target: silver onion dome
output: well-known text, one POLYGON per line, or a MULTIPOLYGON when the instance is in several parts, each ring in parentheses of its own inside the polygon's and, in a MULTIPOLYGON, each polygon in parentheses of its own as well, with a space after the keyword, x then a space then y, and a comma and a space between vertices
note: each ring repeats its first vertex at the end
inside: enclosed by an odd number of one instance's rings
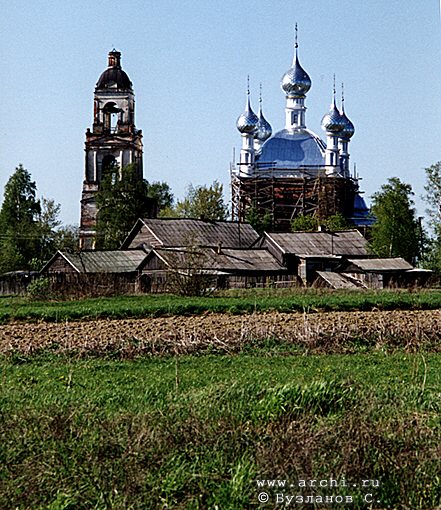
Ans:
POLYGON ((259 119, 252 109, 250 103, 250 96, 248 90, 247 96, 247 100, 245 110, 238 118, 236 122, 236 126, 240 133, 245 134, 254 134, 256 130, 259 119))
POLYGON ((304 96, 310 90, 311 86, 311 80, 309 76, 306 72, 302 67, 299 62, 296 49, 295 56, 292 67, 282 76, 281 83, 281 87, 284 92, 289 96, 294 97, 300 97, 304 96))
POLYGON ((262 108, 260 108, 259 111, 258 122, 256 128, 255 137, 263 143, 264 142, 271 136, 272 132, 272 128, 268 121, 267 121, 263 115, 262 108))
POLYGON ((322 129, 329 133, 336 134, 340 134, 343 129, 345 125, 342 117, 340 113, 337 108, 334 100, 330 110, 323 118, 321 123, 322 129))
POLYGON ((349 118, 348 118, 343 110, 341 115, 341 119, 343 124, 343 128, 341 132, 339 133, 341 137, 347 140, 348 140, 353 136, 355 132, 355 128, 353 124, 349 118))

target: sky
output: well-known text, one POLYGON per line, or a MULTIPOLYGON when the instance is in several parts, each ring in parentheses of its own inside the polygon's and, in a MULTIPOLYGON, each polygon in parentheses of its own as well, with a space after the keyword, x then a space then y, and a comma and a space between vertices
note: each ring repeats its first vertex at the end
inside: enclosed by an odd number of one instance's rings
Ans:
POLYGON ((221 181, 229 201, 229 169, 234 149, 239 153, 241 142, 235 123, 245 106, 247 74, 250 78, 252 107, 258 111, 259 86, 262 82, 264 114, 275 132, 283 128, 285 99, 279 80, 292 64, 295 22, 299 27, 299 55, 301 64, 311 77, 312 87, 306 98, 306 126, 325 139, 320 123, 331 102, 333 73, 338 84, 345 82, 345 110, 357 130, 350 144, 351 166, 355 163, 366 202, 393 175, 413 186, 418 214, 424 216, 424 168, 441 160, 441 74, 440 3, 436 0, 270 0, 125 0, 57 0, 1 0, 0 43, 2 58, 0 86, 2 113, 0 120, 0 191, 20 162, 31 174, 40 195, 61 203, 61 220, 66 224, 77 224, 84 169, 85 130, 92 126, 93 94, 97 80, 107 66, 107 54, 113 47, 122 52, 122 66, 133 83, 136 100, 136 125, 144 135, 144 177, 150 181, 167 181, 177 199, 182 198, 189 184, 198 185, 221 181))

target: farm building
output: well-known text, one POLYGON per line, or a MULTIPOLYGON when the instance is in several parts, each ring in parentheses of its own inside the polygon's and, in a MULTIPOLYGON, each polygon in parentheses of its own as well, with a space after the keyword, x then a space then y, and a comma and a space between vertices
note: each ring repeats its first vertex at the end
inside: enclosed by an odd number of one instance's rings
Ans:
POLYGON ((195 219, 139 219, 123 243, 121 250, 142 248, 147 249, 165 247, 183 247, 195 245, 209 247, 236 248, 248 248, 258 241, 259 236, 250 224, 227 221, 220 221, 212 222, 195 219))
POLYGON ((287 268, 288 273, 297 275, 305 285, 311 285, 317 277, 317 271, 336 271, 346 258, 366 258, 368 254, 368 242, 356 229, 336 232, 304 232, 282 233, 265 233, 260 242, 260 246, 269 250, 283 266, 287 268))

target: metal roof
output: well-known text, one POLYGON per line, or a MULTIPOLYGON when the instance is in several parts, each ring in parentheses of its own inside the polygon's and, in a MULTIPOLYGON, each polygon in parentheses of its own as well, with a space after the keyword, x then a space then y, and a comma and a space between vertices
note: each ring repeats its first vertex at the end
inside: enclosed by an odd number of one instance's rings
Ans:
MULTIPOLYGON (((209 269, 217 271, 226 272, 286 272, 285 268, 265 249, 222 249, 219 254, 216 249, 210 248, 197 248, 193 254, 195 259, 194 265, 200 266, 199 269, 209 269)), ((186 267, 192 254, 189 250, 181 249, 163 249, 159 248, 152 250, 170 266, 174 265, 180 268, 186 267)))
POLYGON ((305 232, 283 233, 265 233, 265 237, 278 249, 285 254, 293 254, 300 257, 305 256, 368 256, 367 240, 356 230, 346 230, 348 231, 330 232, 305 232))
POLYGON ((201 246, 217 247, 220 243, 223 248, 246 248, 250 246, 258 240, 259 236, 255 230, 247 223, 228 222, 210 222, 197 219, 143 219, 138 221, 133 230, 123 244, 123 248, 129 246, 143 227, 147 228, 150 233, 151 243, 152 247, 183 247, 195 244, 201 246))
POLYGON ((71 253, 58 251, 56 256, 60 255, 77 271, 81 273, 118 273, 133 272, 137 270, 140 265, 145 259, 147 255, 145 251, 141 250, 128 250, 126 251, 85 251, 77 253, 71 253))
POLYGON ((402 258, 374 258, 370 259, 353 259, 348 260, 349 263, 363 271, 370 272, 403 271, 411 270, 413 266, 402 258))
POLYGON ((278 132, 263 144, 261 153, 258 159, 258 168, 262 168, 275 165, 275 169, 298 169, 305 166, 319 167, 323 167, 325 163, 324 154, 326 146, 322 140, 314 133, 306 129, 301 129, 293 131, 285 129, 278 132))

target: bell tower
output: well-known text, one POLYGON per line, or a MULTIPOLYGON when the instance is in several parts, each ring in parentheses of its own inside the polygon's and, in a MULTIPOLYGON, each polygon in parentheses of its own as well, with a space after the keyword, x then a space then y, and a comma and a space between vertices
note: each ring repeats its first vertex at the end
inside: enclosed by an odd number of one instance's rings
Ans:
POLYGON ((135 128, 135 102, 132 84, 128 76, 121 67, 121 53, 114 49, 108 55, 108 67, 101 75, 95 87, 94 100, 94 118, 92 131, 88 128, 86 132, 85 151, 85 171, 81 201, 80 236, 80 249, 93 249, 95 245, 97 217, 96 195, 106 171, 113 166, 121 168, 134 163, 139 179, 143 179, 143 158, 142 131, 135 128))

